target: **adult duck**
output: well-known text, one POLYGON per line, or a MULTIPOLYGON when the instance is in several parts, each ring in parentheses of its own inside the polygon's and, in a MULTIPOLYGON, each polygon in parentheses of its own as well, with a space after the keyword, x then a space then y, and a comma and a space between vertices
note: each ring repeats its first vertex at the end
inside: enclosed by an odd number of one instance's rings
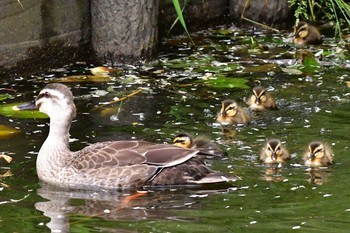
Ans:
POLYGON ((41 90, 35 101, 35 107, 50 117, 50 126, 49 133, 38 154, 36 165, 37 175, 41 181, 58 186, 78 188, 100 188, 120 190, 135 189, 146 186, 189 185, 196 185, 218 183, 237 180, 237 176, 226 176, 222 173, 211 170, 204 162, 197 157, 199 150, 177 147, 173 145, 159 144, 143 141, 132 140, 99 142, 88 146, 79 151, 72 152, 69 147, 69 132, 72 121, 76 115, 76 109, 71 90, 63 84, 51 83, 41 90))

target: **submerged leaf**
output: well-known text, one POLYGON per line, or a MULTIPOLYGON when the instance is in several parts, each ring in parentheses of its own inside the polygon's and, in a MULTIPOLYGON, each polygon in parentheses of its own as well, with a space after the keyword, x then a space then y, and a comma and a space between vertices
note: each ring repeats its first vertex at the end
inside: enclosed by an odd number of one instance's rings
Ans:
POLYGON ((0 138, 7 138, 11 136, 20 132, 21 131, 15 128, 13 128, 9 126, 4 125, 0 125, 0 138))
POLYGON ((37 110, 26 110, 20 111, 15 109, 16 106, 25 103, 14 103, 10 104, 0 105, 0 115, 3 115, 7 117, 20 118, 48 118, 48 116, 46 114, 42 113, 37 110))

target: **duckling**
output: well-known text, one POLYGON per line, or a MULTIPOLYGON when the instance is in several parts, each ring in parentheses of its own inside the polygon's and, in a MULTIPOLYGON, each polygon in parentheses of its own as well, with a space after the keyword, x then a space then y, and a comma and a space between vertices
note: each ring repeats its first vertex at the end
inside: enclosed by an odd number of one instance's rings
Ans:
POLYGON ((248 112, 244 109, 239 106, 235 101, 231 100, 226 100, 222 102, 222 107, 220 113, 218 113, 217 118, 217 122, 221 124, 246 124, 250 122, 250 118, 248 112))
POLYGON ((304 162, 306 166, 314 167, 327 166, 333 164, 333 153, 329 145, 326 144, 321 142, 316 141, 309 143, 308 150, 304 156, 304 162))
POLYGON ((289 155, 289 154, 285 147, 282 145, 280 140, 278 139, 269 139, 266 144, 263 148, 260 155, 260 160, 264 162, 265 163, 270 163, 268 164, 275 163, 283 163, 290 158, 289 155))
POLYGON ((210 155, 210 156, 219 157, 223 157, 226 153, 220 149, 214 142, 210 141, 210 139, 205 136, 198 136, 194 138, 192 135, 184 133, 180 133, 182 134, 179 134, 174 138, 173 143, 176 146, 186 148, 190 148, 199 150, 201 154, 210 155))
POLYGON ((267 109, 278 109, 274 98, 271 94, 267 93, 266 89, 262 86, 255 86, 252 91, 253 93, 249 99, 247 103, 252 110, 255 111, 261 111, 267 109))
POLYGON ((294 31, 293 42, 298 45, 309 45, 314 44, 312 45, 320 44, 322 43, 321 36, 317 28, 313 26, 308 23, 304 22, 300 22, 297 26, 294 27, 294 31))

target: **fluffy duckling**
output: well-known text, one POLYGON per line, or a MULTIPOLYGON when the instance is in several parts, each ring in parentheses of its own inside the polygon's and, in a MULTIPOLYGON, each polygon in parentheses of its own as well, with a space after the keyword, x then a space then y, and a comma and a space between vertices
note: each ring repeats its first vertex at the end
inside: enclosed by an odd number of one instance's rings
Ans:
POLYGON ((174 138, 173 143, 174 145, 179 147, 196 149, 200 150, 200 152, 206 155, 208 155, 216 157, 223 157, 225 154, 214 142, 210 141, 210 139, 205 136, 201 136, 193 137, 192 135, 184 133, 180 133, 182 134, 179 134, 174 138))
POLYGON ((263 86, 255 86, 252 91, 253 93, 249 99, 247 103, 252 110, 255 111, 261 111, 267 109, 278 109, 276 105, 276 103, 274 97, 270 94, 267 91, 263 86))
POLYGON ((325 144, 321 142, 315 141, 316 142, 311 142, 308 147, 308 151, 305 153, 304 157, 304 161, 305 165, 313 167, 317 167, 326 166, 333 164, 333 153, 329 145, 325 144))
POLYGON ((244 109, 239 106, 235 101, 231 100, 226 100, 222 102, 222 107, 220 111, 217 116, 217 122, 221 124, 246 124, 250 122, 250 118, 248 112, 244 109))
POLYGON ((290 158, 289 155, 289 154, 285 147, 282 145, 280 140, 276 139, 269 139, 266 144, 263 148, 260 155, 260 160, 264 162, 265 163, 271 164, 272 163, 283 163, 290 158))
POLYGON ((298 45, 309 45, 313 44, 313 45, 322 43, 321 36, 317 28, 305 22, 300 22, 299 24, 294 27, 294 31, 293 42, 298 45))

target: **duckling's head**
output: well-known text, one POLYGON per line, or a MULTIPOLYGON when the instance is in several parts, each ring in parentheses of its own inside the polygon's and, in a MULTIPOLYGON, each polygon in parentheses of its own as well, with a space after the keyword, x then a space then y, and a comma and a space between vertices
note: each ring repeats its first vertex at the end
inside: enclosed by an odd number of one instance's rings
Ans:
POLYGON ((322 160, 325 156, 325 147, 323 143, 319 142, 311 142, 308 147, 307 159, 310 163, 311 162, 318 160, 322 160))
POLYGON ((309 33, 309 24, 305 22, 301 22, 296 26, 294 28, 294 40, 303 39, 307 37, 309 33))
POLYGON ((321 36, 317 28, 311 25, 306 22, 300 22, 299 24, 294 27, 294 31, 293 42, 298 45, 318 44, 321 44, 322 42, 321 36))
POLYGON ((253 93, 251 97, 251 101, 257 105, 258 106, 263 106, 266 101, 266 89, 262 86, 257 86, 253 88, 253 93))
POLYGON ((182 133, 183 134, 179 134, 174 138, 173 143, 176 146, 186 148, 191 148, 192 144, 193 144, 193 140, 192 136, 188 134, 182 133))
POLYGON ((226 100, 222 102, 222 107, 219 114, 220 115, 224 118, 229 117, 233 117, 237 115, 237 111, 238 106, 236 102, 232 100, 226 100))
POLYGON ((284 147, 279 139, 272 139, 268 140, 265 146, 262 150, 260 156, 260 160, 264 162, 265 163, 282 163, 289 159, 289 154, 285 147, 284 147))
POLYGON ((62 121, 62 119, 66 119, 68 117, 71 121, 76 115, 76 109, 75 105, 73 101, 73 95, 70 89, 66 86, 62 84, 56 83, 52 83, 46 85, 44 89, 40 91, 35 101, 35 104, 39 111, 44 113, 48 115, 52 119, 57 119, 58 121, 62 121))

